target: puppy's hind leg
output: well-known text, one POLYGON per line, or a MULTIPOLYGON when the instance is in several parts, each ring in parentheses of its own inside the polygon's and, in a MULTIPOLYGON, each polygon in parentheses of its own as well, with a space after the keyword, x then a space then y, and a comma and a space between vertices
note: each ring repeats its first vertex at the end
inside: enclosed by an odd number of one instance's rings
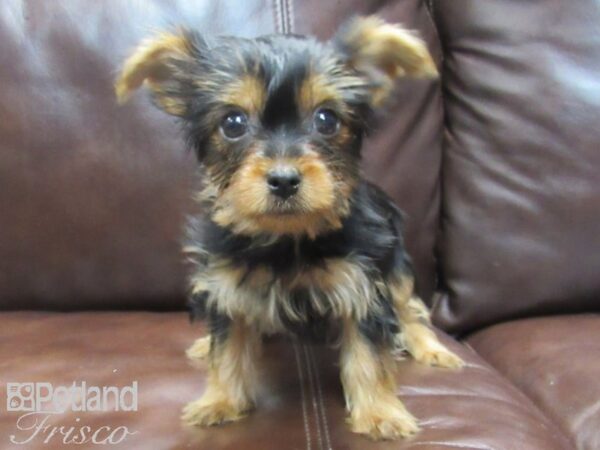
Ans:
POLYGON ((207 358, 209 354, 211 345, 211 335, 207 335, 197 339, 194 342, 186 351, 186 355, 188 359, 192 362, 196 362, 207 358))
POLYGON ((189 403, 184 409, 182 417, 183 421, 189 425, 208 426, 239 420, 246 416, 248 412, 254 405, 257 382, 257 369, 256 365, 260 350, 260 336, 257 331, 248 326, 242 319, 224 320, 225 326, 221 333, 211 335, 212 340, 208 357, 208 373, 206 390, 200 399, 189 403))
POLYGON ((405 275, 398 277, 389 283, 390 291, 394 299, 394 304, 400 325, 401 331, 397 338, 398 344, 409 352, 417 362, 427 365, 448 368, 459 368, 464 365, 463 361, 440 342, 432 329, 428 310, 424 303, 414 294, 412 277, 405 275))

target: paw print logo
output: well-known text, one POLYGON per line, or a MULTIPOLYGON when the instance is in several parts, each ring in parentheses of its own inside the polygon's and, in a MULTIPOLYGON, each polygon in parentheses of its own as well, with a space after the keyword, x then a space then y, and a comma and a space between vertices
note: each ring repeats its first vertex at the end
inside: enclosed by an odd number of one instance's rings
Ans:
POLYGON ((35 411, 34 390, 34 383, 7 383, 7 411, 35 411))

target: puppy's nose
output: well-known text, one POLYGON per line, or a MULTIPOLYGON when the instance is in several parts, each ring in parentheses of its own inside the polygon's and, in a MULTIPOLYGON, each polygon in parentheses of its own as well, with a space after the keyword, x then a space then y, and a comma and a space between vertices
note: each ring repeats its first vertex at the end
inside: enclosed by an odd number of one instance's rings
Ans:
POLYGON ((301 182, 301 178, 300 175, 296 169, 289 167, 277 168, 270 171, 267 175, 267 184, 271 193, 285 200, 293 195, 297 192, 301 182))

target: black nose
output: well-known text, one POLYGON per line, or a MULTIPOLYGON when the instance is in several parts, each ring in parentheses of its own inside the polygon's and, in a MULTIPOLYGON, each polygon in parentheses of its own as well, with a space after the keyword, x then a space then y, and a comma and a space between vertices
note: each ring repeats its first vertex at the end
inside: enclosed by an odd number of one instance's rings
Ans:
POLYGON ((271 193, 283 199, 286 199, 295 194, 298 190, 301 180, 300 176, 296 169, 290 168, 282 168, 278 169, 275 169, 269 172, 267 176, 267 183, 271 193))

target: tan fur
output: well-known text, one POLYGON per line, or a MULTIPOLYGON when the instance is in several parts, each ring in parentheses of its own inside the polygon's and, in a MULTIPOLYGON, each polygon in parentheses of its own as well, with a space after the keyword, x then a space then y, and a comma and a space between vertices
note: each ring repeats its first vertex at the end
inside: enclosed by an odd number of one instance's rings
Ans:
POLYGON ((200 399, 190 403, 184 408, 182 419, 189 425, 209 426, 238 420, 244 417, 254 404, 258 377, 256 364, 260 351, 260 335, 241 319, 234 319, 229 329, 224 342, 215 342, 209 355, 209 370, 206 390, 200 399))
POLYGON ((212 262, 192 279, 192 291, 196 293, 205 291, 209 293, 206 305, 230 317, 243 316, 247 322, 256 325, 261 332, 269 334, 285 331, 279 315, 281 310, 289 317, 298 321, 306 319, 300 312, 294 310, 289 293, 293 288, 304 287, 308 288, 309 300, 314 310, 323 313, 330 312, 333 318, 342 318, 360 320, 367 316, 368 311, 377 307, 376 302, 378 290, 384 288, 381 284, 369 278, 360 264, 348 259, 333 258, 326 261, 323 266, 315 267, 284 277, 275 278, 269 268, 259 267, 247 274, 245 268, 230 261, 221 260, 212 262))
POLYGON ((350 49, 352 55, 350 63, 360 70, 369 67, 377 67, 388 79, 381 79, 381 85, 375 88, 373 94, 373 102, 376 106, 386 98, 393 86, 393 80, 401 76, 418 77, 436 77, 438 73, 434 62, 424 42, 414 33, 398 25, 389 24, 375 16, 354 19, 341 37, 342 42, 350 49))
MULTIPOLYGON (((247 273, 247 268, 228 260, 213 260, 193 279, 192 292, 208 291, 207 306, 235 319, 234 325, 225 343, 209 354, 210 369, 208 386, 204 396, 186 407, 184 418, 187 423, 206 426, 240 419, 252 405, 252 388, 255 384, 256 370, 252 361, 257 356, 258 335, 286 331, 279 316, 280 310, 294 320, 304 320, 300 312, 293 309, 288 293, 295 288, 304 287, 310 290, 309 300, 315 310, 321 313, 328 312, 343 323, 341 342, 341 377, 352 430, 375 439, 390 439, 409 436, 418 431, 417 422, 395 395, 394 364, 391 353, 387 348, 378 349, 370 344, 358 329, 357 324, 376 304, 378 293, 387 291, 392 294, 402 331, 399 338, 416 360, 424 364, 455 368, 462 366, 462 361, 442 345, 428 325, 429 321, 426 306, 414 295, 412 276, 398 276, 384 284, 383 280, 370 279, 361 265, 348 259, 328 259, 323 267, 315 267, 285 276, 276 276, 266 267, 259 267, 247 273)), ((208 338, 201 338, 191 347, 188 353, 194 360, 205 355, 208 338)), ((202 250, 190 249, 196 253, 202 250)))
POLYGON ((220 101, 226 104, 239 106, 242 110, 251 115, 258 116, 263 109, 265 104, 267 95, 265 90, 264 83, 254 75, 246 74, 228 85, 223 87, 223 91, 219 94, 220 101))
MULTIPOLYGON (((170 75, 170 70, 167 63, 167 58, 185 58, 189 56, 189 42, 183 34, 162 33, 154 38, 146 41, 138 47, 132 55, 127 59, 115 84, 115 90, 118 102, 125 103, 134 91, 138 89, 143 83, 147 83, 152 90, 156 91, 160 89, 160 83, 166 80, 170 75)), ((165 111, 175 115, 184 114, 183 106, 175 99, 159 96, 158 100, 165 111)))
POLYGON ((304 234, 314 239, 317 235, 326 231, 336 230, 341 228, 341 221, 336 215, 329 213, 311 213, 313 212, 294 216, 274 216, 268 215, 258 216, 246 221, 241 221, 234 226, 234 230, 240 234, 245 234, 250 235, 263 233, 286 234, 298 236, 304 234))
POLYGON ((455 354, 449 350, 442 344, 439 341, 432 329, 420 323, 404 323, 402 326, 401 341, 404 346, 417 362, 430 366, 435 366, 444 368, 457 369, 464 366, 464 362, 455 354))
POLYGON ((426 324, 430 324, 430 317, 429 312, 426 306, 414 293, 414 280, 412 276, 406 275, 400 275, 395 277, 388 283, 388 287, 393 299, 396 310, 401 321, 408 322, 421 322, 426 324))
POLYGON ((341 228, 341 219, 348 214, 351 186, 334 179, 322 159, 315 153, 309 150, 304 155, 295 159, 274 159, 264 157, 260 151, 251 152, 238 171, 234 174, 228 187, 222 193, 212 187, 209 194, 215 196, 212 217, 215 222, 224 227, 231 227, 236 233, 250 235, 265 233, 298 235, 305 234, 313 238, 320 233, 341 228), (265 180, 268 172, 279 165, 289 165, 298 170, 302 178, 300 188, 294 199, 296 211, 292 214, 273 213, 271 209, 273 200, 265 180))
POLYGON ((303 81, 300 87, 297 98, 299 107, 303 111, 305 115, 310 115, 316 108, 324 103, 333 103, 339 106, 344 106, 339 91, 324 74, 316 73, 310 73, 303 81))
POLYGON ((309 151, 308 153, 294 160, 287 161, 287 164, 293 165, 299 172, 302 177, 302 183, 299 193, 305 209, 315 211, 321 211, 329 209, 334 206, 336 197, 336 192, 335 182, 328 168, 319 155, 315 152, 309 151))
POLYGON ((427 365, 448 368, 461 368, 464 364, 461 359, 440 343, 434 332, 430 327, 430 318, 427 308, 420 298, 415 295, 413 290, 414 284, 412 277, 401 275, 389 283, 389 290, 393 297, 396 311, 400 325, 401 331, 396 340, 398 345, 408 351, 417 362, 427 365))
POLYGON ((210 352, 211 344, 211 336, 209 335, 197 339, 186 351, 186 356, 192 363, 196 363, 207 358, 210 352))
POLYGON ((354 321, 345 321, 344 325, 341 352, 341 376, 346 402, 346 406, 349 412, 349 421, 352 431, 366 435, 375 440, 410 436, 418 431, 417 421, 406 409, 402 403, 395 395, 395 386, 393 368, 393 363, 387 351, 378 351, 368 343, 359 331, 354 321))
MULTIPOLYGON (((297 102, 304 117, 310 117, 320 107, 333 108, 342 120, 341 120, 338 131, 335 135, 328 138, 331 145, 343 150, 354 136, 347 123, 351 118, 352 112, 347 103, 343 101, 341 91, 351 86, 359 85, 365 81, 355 76, 338 74, 333 79, 322 73, 311 73, 303 80, 297 95, 297 102)), ((324 68, 325 73, 328 70, 335 71, 336 67, 324 68)), ((320 62, 326 66, 326 62, 320 62)))

